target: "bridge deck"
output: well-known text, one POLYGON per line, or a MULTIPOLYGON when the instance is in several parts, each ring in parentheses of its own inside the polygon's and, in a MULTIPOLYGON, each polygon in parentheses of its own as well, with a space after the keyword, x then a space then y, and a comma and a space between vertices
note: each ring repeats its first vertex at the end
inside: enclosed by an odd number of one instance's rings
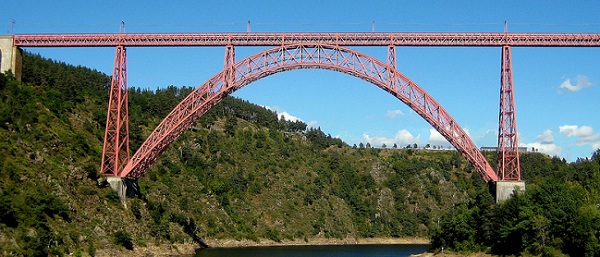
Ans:
POLYGON ((388 33, 368 32, 345 33, 325 32, 303 33, 249 33, 152 33, 142 34, 132 33, 96 34, 18 34, 14 35, 14 45, 21 47, 107 47, 120 45, 125 46, 224 46, 228 45, 243 46, 276 46, 286 44, 325 44, 345 46, 386 46, 390 45, 403 46, 528 46, 577 47, 595 47, 600 46, 600 34, 596 33, 581 34, 541 33, 407 33, 393 32, 388 33))

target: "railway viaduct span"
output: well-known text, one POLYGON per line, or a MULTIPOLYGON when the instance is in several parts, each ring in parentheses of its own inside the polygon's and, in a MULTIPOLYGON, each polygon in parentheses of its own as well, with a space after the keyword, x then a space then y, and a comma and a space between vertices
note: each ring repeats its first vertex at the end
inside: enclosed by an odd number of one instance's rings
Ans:
POLYGON ((101 173, 107 176, 113 187, 124 195, 123 179, 137 180, 168 146, 204 113, 231 93, 252 82, 276 73, 298 69, 325 69, 343 73, 363 79, 391 94, 410 107, 430 124, 458 150, 486 181, 496 186, 496 200, 506 199, 516 190, 524 190, 525 182, 521 180, 521 174, 518 150, 518 140, 512 71, 511 47, 600 47, 600 34, 570 33, 414 33, 391 32, 387 33, 369 32, 341 33, 332 32, 284 33, 248 33, 156 33, 68 34, 18 34, 0 37, 0 72, 11 70, 18 80, 21 76, 21 49, 33 47, 115 47, 116 51, 108 109, 101 167, 101 173), (423 89, 396 69, 396 47, 438 46, 501 47, 500 92, 497 170, 493 169, 466 133, 442 106, 423 89), (171 111, 132 156, 129 149, 126 47, 172 47, 178 46, 224 46, 224 68, 197 88, 171 111), (357 46, 378 46, 387 48, 387 60, 379 60, 350 48, 357 46), (237 61, 235 57, 235 47, 262 46, 271 48, 237 61))

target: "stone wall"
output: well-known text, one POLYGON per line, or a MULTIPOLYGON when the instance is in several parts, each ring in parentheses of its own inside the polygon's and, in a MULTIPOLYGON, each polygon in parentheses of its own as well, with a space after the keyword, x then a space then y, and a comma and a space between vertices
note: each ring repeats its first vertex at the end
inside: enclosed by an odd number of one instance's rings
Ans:
POLYGON ((0 73, 3 73, 9 70, 11 70, 13 74, 17 79, 17 80, 21 80, 22 68, 22 52, 20 48, 14 46, 13 41, 13 36, 0 36, 0 73))
POLYGON ((496 203, 500 203, 510 198, 513 194, 523 192, 525 191, 525 181, 497 181, 496 184, 496 203))

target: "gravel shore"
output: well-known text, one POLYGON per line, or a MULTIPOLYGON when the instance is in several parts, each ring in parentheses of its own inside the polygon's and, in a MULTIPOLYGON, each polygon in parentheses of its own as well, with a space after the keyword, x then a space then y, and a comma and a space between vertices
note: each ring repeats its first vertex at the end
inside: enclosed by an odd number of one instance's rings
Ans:
MULTIPOLYGON (((362 244, 427 244, 430 242, 425 238, 414 238, 346 238, 342 239, 326 238, 310 238, 307 240, 284 240, 278 242, 267 239, 260 239, 259 241, 227 239, 205 239, 204 242, 210 247, 242 247, 265 246, 311 245, 327 245, 362 244)), ((156 246, 152 245, 147 247, 137 247, 132 251, 123 249, 122 251, 112 250, 99 250, 95 256, 135 256, 162 256, 185 255, 193 255, 196 249, 201 247, 200 245, 187 243, 185 244, 168 244, 156 246)))

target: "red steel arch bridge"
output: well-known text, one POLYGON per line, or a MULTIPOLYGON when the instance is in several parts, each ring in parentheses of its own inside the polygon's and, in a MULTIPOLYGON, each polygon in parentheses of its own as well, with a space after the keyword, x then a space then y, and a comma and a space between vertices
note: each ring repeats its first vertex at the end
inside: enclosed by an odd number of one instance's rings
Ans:
POLYGON ((258 33, 248 32, 244 33, 154 33, 138 34, 132 33, 94 34, 13 34, 13 47, 115 47, 116 51, 105 134, 101 167, 101 173, 109 177, 138 179, 165 149, 197 119, 226 96, 251 82, 279 72, 298 69, 324 69, 340 72, 363 79, 386 91, 403 102, 424 118, 460 152, 487 182, 508 181, 521 181, 521 175, 518 150, 518 140, 511 58, 511 47, 600 47, 600 34, 528 33, 384 33, 372 32, 340 33, 258 33), (442 106, 423 89, 396 69, 396 46, 480 46, 501 48, 500 91, 497 170, 493 169, 466 133, 442 106), (129 149, 126 48, 140 46, 220 46, 224 47, 224 68, 197 88, 170 112, 132 156, 129 149), (379 46, 388 48, 388 60, 380 60, 348 48, 354 46, 379 46), (235 59, 235 47, 262 46, 271 48, 240 60, 235 59))

